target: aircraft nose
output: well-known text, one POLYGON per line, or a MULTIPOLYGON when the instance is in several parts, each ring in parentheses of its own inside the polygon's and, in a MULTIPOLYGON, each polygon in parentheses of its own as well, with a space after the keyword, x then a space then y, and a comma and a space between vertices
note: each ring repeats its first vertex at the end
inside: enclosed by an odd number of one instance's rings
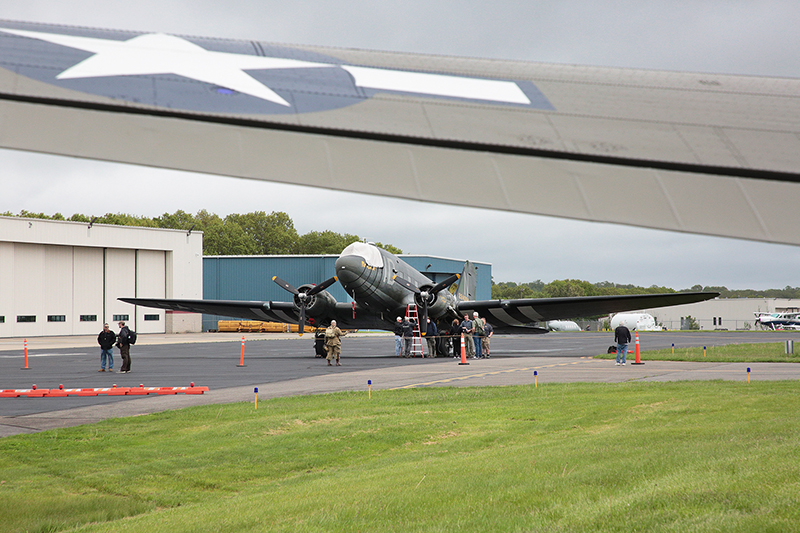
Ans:
POLYGON ((365 269, 365 259, 357 255, 348 255, 346 256, 341 256, 336 260, 335 265, 336 275, 341 283, 346 287, 355 283, 361 278, 365 269))

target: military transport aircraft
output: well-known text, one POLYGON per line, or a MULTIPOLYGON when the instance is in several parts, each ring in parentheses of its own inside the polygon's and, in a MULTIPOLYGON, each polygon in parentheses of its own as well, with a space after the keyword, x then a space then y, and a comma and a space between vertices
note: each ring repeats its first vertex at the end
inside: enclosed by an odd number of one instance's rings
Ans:
POLYGON ((645 308, 661 307, 698 302, 720 296, 714 292, 700 292, 632 295, 475 301, 476 275, 474 264, 467 261, 461 274, 456 274, 436 284, 398 257, 370 243, 355 242, 345 248, 335 263, 335 276, 316 285, 307 284, 296 287, 274 276, 274 281, 294 296, 291 302, 121 298, 124 302, 148 307, 295 324, 299 324, 301 335, 305 326, 325 326, 335 319, 340 327, 352 329, 375 329, 392 330, 397 316, 405 315, 408 304, 416 304, 422 313, 420 321, 425 322, 427 317, 442 324, 475 312, 492 324, 496 332, 519 333, 547 333, 547 329, 532 324, 565 318, 584 317, 645 308), (338 281, 353 299, 354 303, 337 302, 325 289, 338 281), (458 286, 454 294, 448 290, 457 280, 458 286))

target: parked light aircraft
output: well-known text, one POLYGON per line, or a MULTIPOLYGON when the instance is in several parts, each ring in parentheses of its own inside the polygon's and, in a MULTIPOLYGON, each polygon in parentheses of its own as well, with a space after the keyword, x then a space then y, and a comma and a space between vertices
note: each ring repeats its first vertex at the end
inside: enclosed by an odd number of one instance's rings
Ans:
POLYGON ((800 329, 800 313, 776 313, 754 312, 757 324, 768 327, 773 330, 780 329, 800 329))
POLYGON ((340 327, 352 329, 375 329, 392 330, 397 316, 405 315, 408 304, 416 304, 421 311, 422 323, 428 317, 441 324, 478 312, 499 332, 524 333, 546 333, 547 329, 532 324, 573 317, 591 316, 629 310, 677 305, 707 300, 719 296, 714 292, 696 292, 684 293, 475 301, 476 273, 474 265, 467 260, 462 272, 436 284, 398 257, 370 243, 355 242, 345 248, 335 263, 335 276, 316 285, 306 284, 297 287, 277 277, 272 279, 294 296, 290 302, 123 298, 119 300, 136 305, 179 311, 203 313, 247 319, 299 324, 301 335, 305 326, 325 326, 335 319, 340 327), (338 302, 325 289, 338 281, 353 299, 353 303, 338 302), (448 290, 457 280, 459 284, 453 294, 448 290))

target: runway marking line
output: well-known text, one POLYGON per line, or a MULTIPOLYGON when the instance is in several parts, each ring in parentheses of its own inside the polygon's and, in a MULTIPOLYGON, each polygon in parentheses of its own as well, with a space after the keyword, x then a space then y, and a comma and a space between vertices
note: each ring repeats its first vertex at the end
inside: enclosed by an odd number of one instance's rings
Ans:
POLYGON ((536 370, 561 366, 575 365, 586 362, 592 361, 594 357, 588 356, 582 356, 581 361, 577 361, 566 363, 553 363, 553 364, 503 370, 485 372, 426 382, 416 383, 398 387, 389 388, 388 390, 397 390, 408 389, 452 382, 459 380, 464 380, 500 374, 536 370))

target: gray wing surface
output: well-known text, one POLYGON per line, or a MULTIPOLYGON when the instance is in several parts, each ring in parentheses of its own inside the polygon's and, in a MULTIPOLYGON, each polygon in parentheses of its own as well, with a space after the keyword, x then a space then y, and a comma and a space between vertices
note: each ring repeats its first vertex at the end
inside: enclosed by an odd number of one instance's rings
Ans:
POLYGON ((435 202, 800 245, 800 113, 800 80, 443 57, 191 37, 179 37, 0 20, 0 147, 66 155, 435 202), (98 44, 142 41, 179 42, 202 53, 223 53, 245 63, 248 88, 224 77, 206 82, 202 72, 87 75, 84 68, 98 44), (623 210, 612 209, 620 190, 637 190, 636 200, 623 210))
MULTIPOLYGON (((177 311, 199 313, 252 320, 276 322, 291 324, 299 324, 299 310, 290 302, 217 300, 172 299, 121 298, 119 300, 135 305, 177 311)), ((336 319, 339 326, 348 329, 362 329, 366 328, 385 329, 391 329, 392 324, 383 321, 357 306, 354 313, 352 306, 345 303, 337 303, 331 316, 319 318, 309 317, 307 321, 307 326, 327 325, 331 319, 336 319)))
POLYGON ((134 305, 177 311, 199 313, 233 317, 251 320, 270 321, 296 324, 299 319, 299 315, 291 303, 281 302, 257 301, 200 300, 184 299, 157 299, 135 298, 120 298, 120 300, 134 305))
POLYGON ((533 328, 523 328, 527 324, 562 319, 573 319, 648 308, 664 307, 699 302, 717 297, 720 293, 706 292, 686 292, 688 293, 630 295, 529 299, 474 301, 458 302, 457 309, 460 314, 477 312, 499 330, 508 328, 508 332, 523 333, 541 333, 533 328))

